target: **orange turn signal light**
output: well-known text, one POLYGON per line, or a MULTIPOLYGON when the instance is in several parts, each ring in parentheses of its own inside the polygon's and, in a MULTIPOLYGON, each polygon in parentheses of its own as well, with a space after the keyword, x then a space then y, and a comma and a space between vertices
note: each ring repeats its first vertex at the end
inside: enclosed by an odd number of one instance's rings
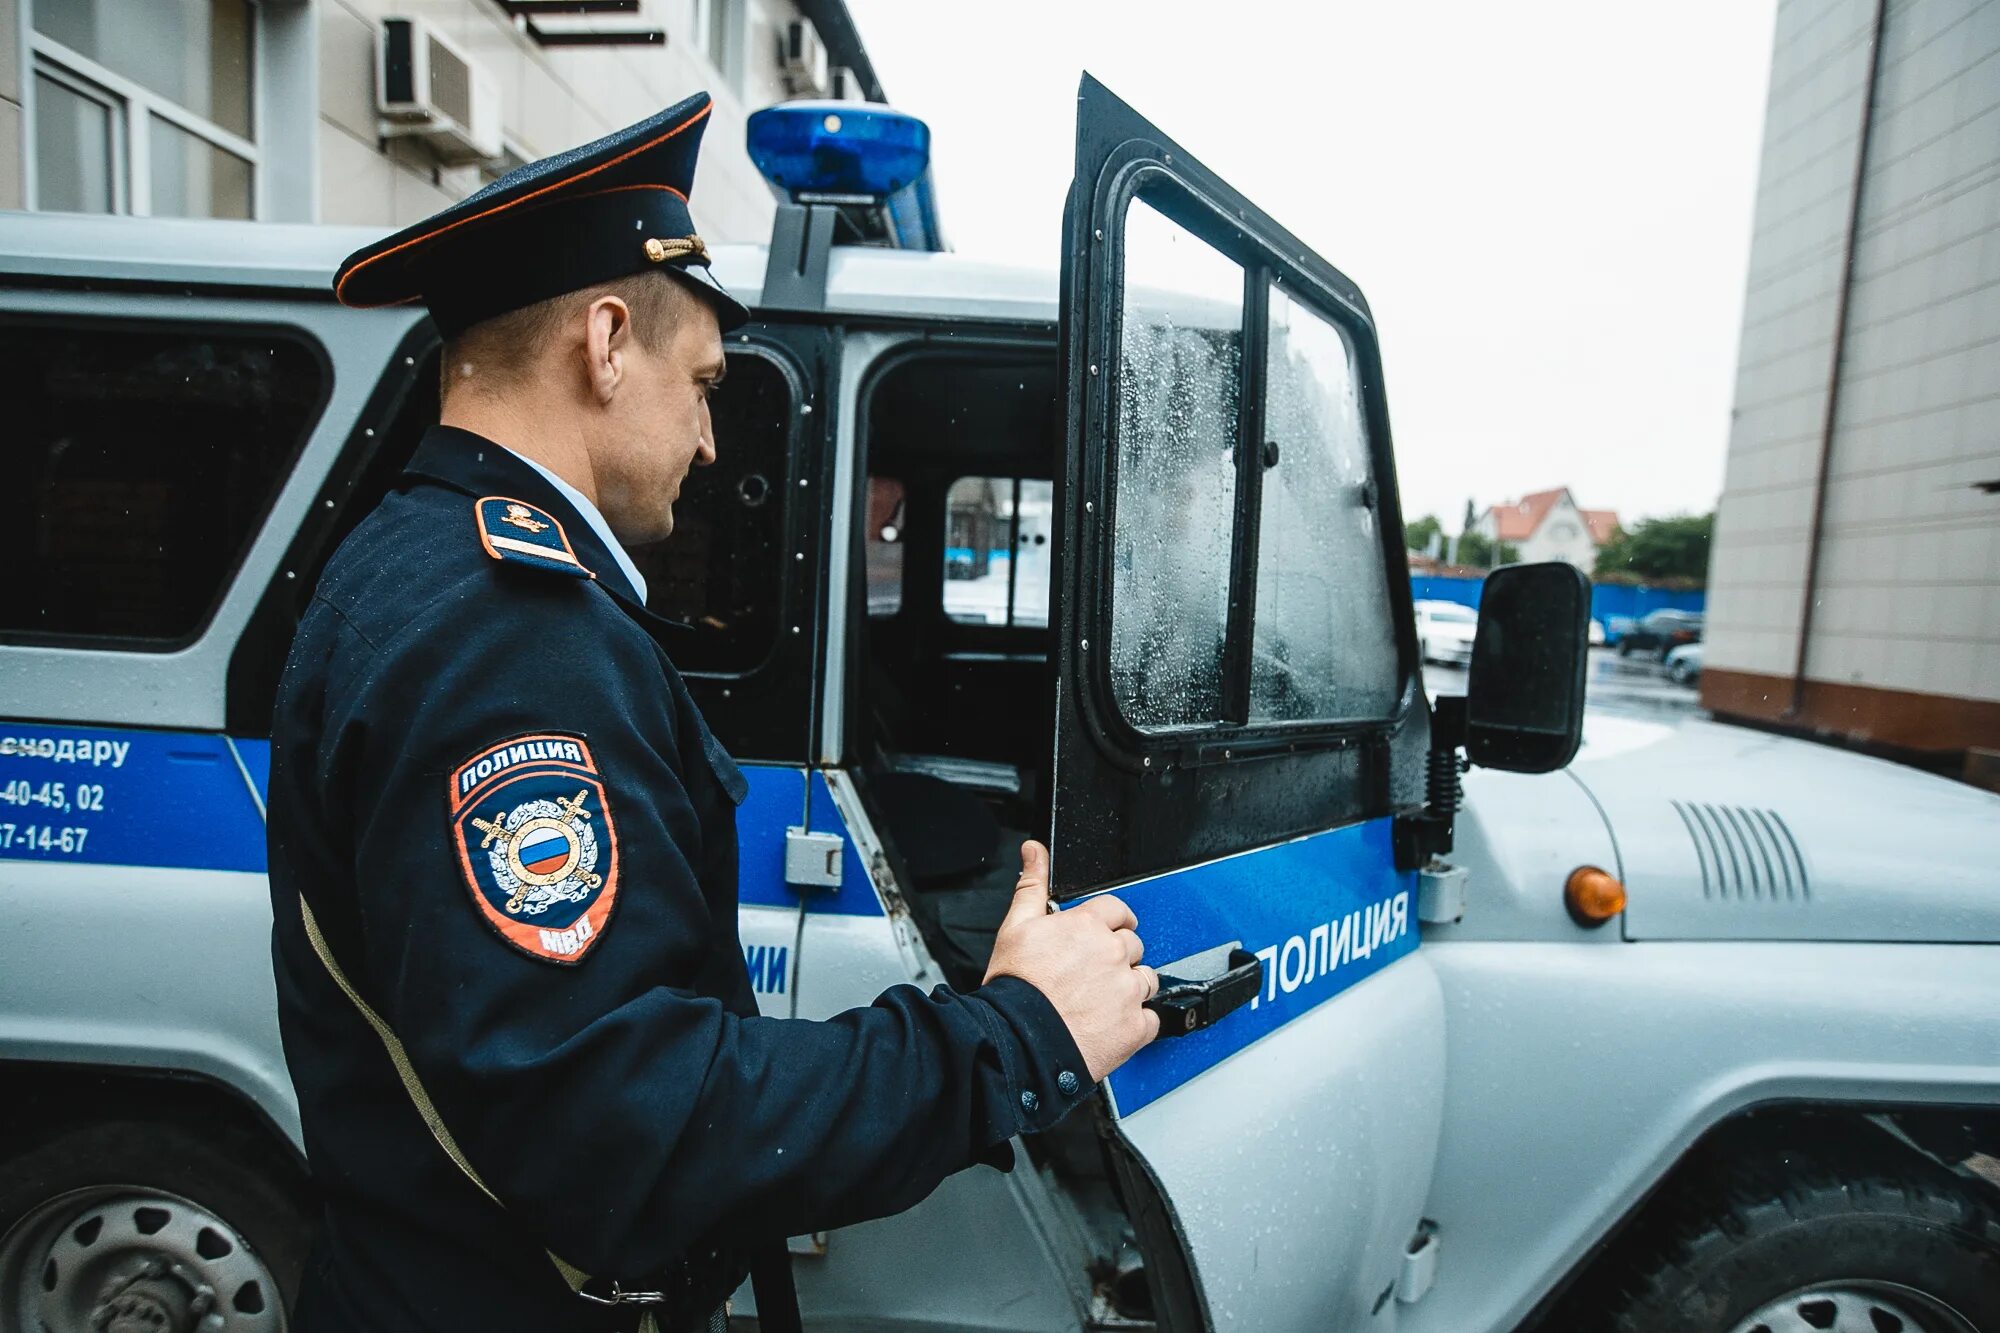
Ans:
POLYGON ((1580 926, 1599 927, 1622 912, 1627 904, 1627 893, 1621 882, 1609 873, 1597 867, 1585 865, 1577 868, 1569 876, 1565 884, 1564 899, 1569 914, 1580 926))

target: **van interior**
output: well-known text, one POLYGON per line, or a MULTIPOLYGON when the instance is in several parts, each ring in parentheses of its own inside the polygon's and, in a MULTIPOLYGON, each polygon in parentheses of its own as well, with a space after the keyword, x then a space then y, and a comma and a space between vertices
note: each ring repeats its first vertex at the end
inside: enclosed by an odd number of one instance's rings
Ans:
POLYGON ((859 423, 867 474, 850 607, 850 624, 861 626, 849 653, 848 745, 860 786, 929 945, 954 986, 978 985, 1019 873, 1022 840, 1046 837, 1053 763, 1054 687, 1051 669, 1053 465, 1061 425, 1057 359, 1046 342, 939 348, 929 344, 882 367, 864 392, 859 423))

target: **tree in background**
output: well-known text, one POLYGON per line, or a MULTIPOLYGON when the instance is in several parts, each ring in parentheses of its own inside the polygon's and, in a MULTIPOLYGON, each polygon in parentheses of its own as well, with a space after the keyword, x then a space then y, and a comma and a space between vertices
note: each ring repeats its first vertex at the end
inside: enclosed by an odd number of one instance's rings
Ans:
POLYGON ((1649 580, 1690 582, 1705 587, 1714 518, 1713 512, 1701 515, 1642 520, 1631 532, 1620 532, 1598 550, 1594 571, 1599 575, 1628 575, 1649 580))
POLYGON ((1521 556, 1518 546, 1503 541, 1496 544, 1477 532, 1467 530, 1460 537, 1458 543, 1457 560, 1460 565, 1487 569, 1520 561, 1521 556))
POLYGON ((1435 542, 1442 549, 1443 528, 1440 520, 1434 515, 1428 514, 1405 524, 1405 542, 1407 551, 1430 553, 1435 542))

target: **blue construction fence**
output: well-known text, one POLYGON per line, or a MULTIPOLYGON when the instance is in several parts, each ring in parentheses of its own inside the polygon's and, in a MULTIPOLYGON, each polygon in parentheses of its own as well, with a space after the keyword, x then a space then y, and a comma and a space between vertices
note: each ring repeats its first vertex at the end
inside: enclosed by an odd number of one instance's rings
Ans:
MULTIPOLYGON (((1671 609, 1701 612, 1705 610, 1706 592, 1701 589, 1672 589, 1639 585, 1613 584, 1592 584, 1591 617, 1608 626, 1610 618, 1621 617, 1636 619, 1656 610, 1671 609)), ((1413 574, 1411 578, 1413 599, 1447 601, 1477 609, 1483 588, 1483 580, 1475 578, 1413 574)))

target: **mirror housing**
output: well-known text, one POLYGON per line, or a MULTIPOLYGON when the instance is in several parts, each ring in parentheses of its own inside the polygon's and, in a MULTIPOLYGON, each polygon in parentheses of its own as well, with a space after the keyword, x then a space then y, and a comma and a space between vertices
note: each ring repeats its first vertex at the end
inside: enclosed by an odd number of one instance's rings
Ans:
POLYGON ((1580 747, 1586 682, 1590 583, 1583 573, 1565 562, 1513 565, 1493 571, 1484 582, 1466 697, 1466 753, 1471 763, 1488 768, 1527 773, 1552 772, 1567 766, 1580 747))

